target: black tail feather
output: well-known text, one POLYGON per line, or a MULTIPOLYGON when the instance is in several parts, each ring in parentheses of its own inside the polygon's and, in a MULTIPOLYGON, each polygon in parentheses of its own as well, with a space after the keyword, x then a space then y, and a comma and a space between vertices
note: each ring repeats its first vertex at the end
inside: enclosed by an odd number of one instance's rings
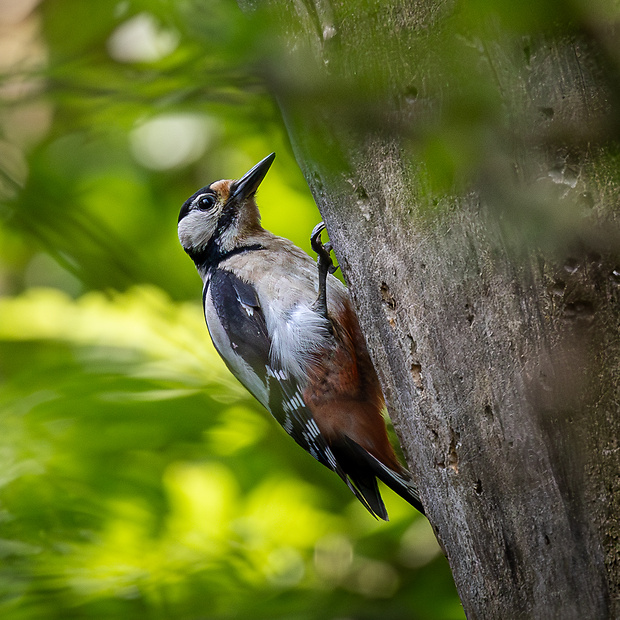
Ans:
POLYGON ((390 469, 350 438, 345 438, 344 442, 337 447, 333 448, 336 456, 353 483, 366 500, 365 505, 373 515, 388 521, 388 515, 380 495, 376 479, 377 477, 396 493, 420 512, 425 514, 417 489, 400 473, 390 469))
MULTIPOLYGON (((358 471, 353 476, 345 472, 341 466, 337 472, 355 496, 366 509, 376 518, 380 518, 388 521, 388 515, 380 495, 376 479, 374 475, 360 477, 358 471)), ((339 465, 343 465, 340 461, 339 465)))
POLYGON ((370 511, 373 516, 389 521, 388 514, 380 494, 376 478, 374 475, 362 476, 358 475, 354 477, 350 477, 352 481, 364 498, 371 509, 370 511))

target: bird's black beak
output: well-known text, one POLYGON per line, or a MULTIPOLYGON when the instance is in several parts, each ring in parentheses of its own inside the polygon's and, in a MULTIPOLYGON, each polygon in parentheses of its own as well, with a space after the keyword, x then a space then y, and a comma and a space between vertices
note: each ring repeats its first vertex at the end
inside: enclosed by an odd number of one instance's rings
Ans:
POLYGON ((275 157, 275 153, 271 153, 252 168, 240 179, 234 182, 231 189, 229 200, 241 201, 253 195, 257 190, 267 173, 275 157))

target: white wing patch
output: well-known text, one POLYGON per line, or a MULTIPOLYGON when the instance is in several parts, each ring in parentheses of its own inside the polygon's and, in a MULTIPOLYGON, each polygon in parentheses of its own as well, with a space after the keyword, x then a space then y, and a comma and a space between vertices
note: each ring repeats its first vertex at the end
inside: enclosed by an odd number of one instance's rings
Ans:
POLYGON ((254 314, 254 308, 251 306, 244 303, 239 299, 239 303, 241 307, 245 310, 249 317, 252 317, 254 314))

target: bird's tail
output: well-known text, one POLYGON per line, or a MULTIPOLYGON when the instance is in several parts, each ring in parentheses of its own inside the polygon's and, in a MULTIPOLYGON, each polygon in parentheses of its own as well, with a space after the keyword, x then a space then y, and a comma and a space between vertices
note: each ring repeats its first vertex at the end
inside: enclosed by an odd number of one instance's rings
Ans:
POLYGON ((345 436, 343 443, 338 451, 338 459, 343 462, 345 471, 347 472, 346 461, 356 463, 354 475, 348 474, 356 488, 353 492, 373 515, 387 521, 388 515, 378 489, 376 478, 380 480, 420 512, 425 514, 417 488, 402 474, 387 467, 353 440, 345 436), (343 451, 348 453, 348 458, 343 458, 343 451), (366 468, 360 468, 360 463, 364 463, 366 468), (360 498, 360 493, 365 501, 360 498))
POLYGON ((358 462, 362 461, 367 465, 370 476, 362 476, 362 479, 354 479, 353 481, 378 516, 387 521, 387 512, 380 495, 375 476, 417 510, 425 515, 424 508, 417 489, 404 475, 387 467, 375 457, 350 438, 346 436, 345 441, 349 450, 354 453, 358 462))

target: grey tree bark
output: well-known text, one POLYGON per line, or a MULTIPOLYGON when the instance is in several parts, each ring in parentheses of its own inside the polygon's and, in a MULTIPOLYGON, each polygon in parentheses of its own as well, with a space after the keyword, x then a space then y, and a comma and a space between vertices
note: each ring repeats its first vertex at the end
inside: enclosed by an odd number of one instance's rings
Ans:
POLYGON ((465 13, 450 3, 392 1, 387 3, 271 0, 271 16, 286 45, 278 63, 264 70, 285 118, 294 151, 325 220, 384 388, 391 416, 430 519, 449 561, 468 618, 619 618, 620 526, 620 264, 617 83, 614 41, 592 21, 546 33, 530 28, 517 32, 499 18, 465 13))

